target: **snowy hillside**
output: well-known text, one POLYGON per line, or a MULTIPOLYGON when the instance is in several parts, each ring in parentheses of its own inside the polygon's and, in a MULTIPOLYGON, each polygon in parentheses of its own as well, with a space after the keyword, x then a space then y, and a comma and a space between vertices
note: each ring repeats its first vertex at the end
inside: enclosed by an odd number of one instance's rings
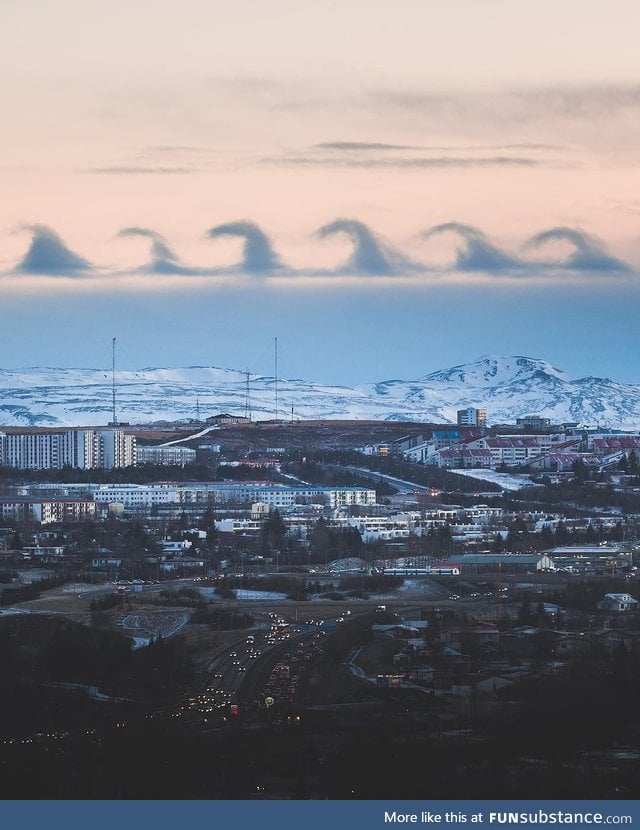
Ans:
MULTIPOLYGON (((474 362, 431 373, 413 381, 393 380, 358 386, 330 386, 297 379, 278 379, 278 410, 276 414, 274 377, 250 376, 248 399, 246 372, 209 367, 161 368, 116 372, 117 418, 134 423, 196 419, 222 412, 244 415, 248 402, 253 420, 292 418, 299 419, 376 419, 456 423, 456 410, 468 406, 486 408, 489 423, 512 423, 518 415, 537 414, 551 418, 553 422, 575 421, 582 424, 636 428, 640 427, 640 386, 622 384, 608 379, 588 377, 574 379, 544 361, 520 356, 512 357, 483 357, 474 362)), ((112 419, 112 376, 109 370, 37 368, 0 371, 0 423, 6 425, 100 425, 112 419)))

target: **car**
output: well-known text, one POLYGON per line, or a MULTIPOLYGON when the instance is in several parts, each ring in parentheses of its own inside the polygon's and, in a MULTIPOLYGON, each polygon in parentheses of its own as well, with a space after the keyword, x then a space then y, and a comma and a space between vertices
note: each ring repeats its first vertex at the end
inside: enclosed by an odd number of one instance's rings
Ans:
POLYGON ((246 672, 246 670, 247 670, 245 666, 238 666, 238 671, 241 672, 246 672))
POLYGON ((234 666, 238 666, 240 665, 240 661, 238 660, 234 660, 232 665, 234 666))
POLYGON ((229 655, 232 659, 233 658, 237 657, 237 653, 235 651, 231 651, 229 655))

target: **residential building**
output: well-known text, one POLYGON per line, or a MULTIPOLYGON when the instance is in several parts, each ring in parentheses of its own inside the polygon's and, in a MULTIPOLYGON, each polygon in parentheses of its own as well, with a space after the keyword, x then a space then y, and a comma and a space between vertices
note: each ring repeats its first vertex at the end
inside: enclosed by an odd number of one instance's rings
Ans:
POLYGON ((487 414, 486 409, 466 408, 457 411, 457 424, 461 426, 484 427, 486 426, 487 414))
POLYGON ((598 608, 602 610, 613 611, 620 613, 635 611, 638 607, 638 601, 627 593, 607 593, 604 597, 598 604, 598 608))
POLYGON ((147 464, 163 466, 183 466, 196 463, 196 450, 181 446, 172 445, 168 446, 137 446, 137 464, 147 464))
POLYGON ((489 468, 493 466, 493 455, 490 449, 464 447, 458 446, 440 449, 434 452, 429 462, 441 468, 489 468))
POLYGON ((251 423, 251 418, 244 416, 232 415, 228 413, 221 413, 207 418, 206 423, 210 425, 222 425, 245 424, 251 423))
MULTIPOLYGON (((191 506, 198 507, 217 504, 237 504, 249 506, 259 502, 273 509, 291 509, 300 504, 321 504, 324 508, 337 509, 353 505, 370 506, 376 504, 376 494, 374 489, 354 487, 322 487, 306 486, 292 487, 259 483, 228 483, 224 482, 202 483, 196 482, 179 484, 170 483, 138 484, 82 485, 85 491, 91 493, 97 504, 106 505, 121 504, 126 511, 140 511, 163 505, 175 505, 186 509, 191 506)), ((70 485, 60 485, 62 491, 70 491, 70 485)), ((55 491, 56 485, 48 485, 48 492, 55 491)))
POLYGON ((109 429, 97 432, 99 439, 99 462, 97 466, 104 469, 110 469, 136 465, 136 438, 120 429, 109 429))
POLYGON ((131 484, 124 484, 102 485, 94 490, 94 498, 96 503, 102 505, 121 504, 128 510, 140 511, 164 504, 177 504, 180 500, 178 494, 178 485, 161 483, 145 485, 131 484))
POLYGON ((95 518, 96 508, 95 501, 88 499, 45 498, 9 497, 2 497, 0 501, 0 519, 13 519, 17 521, 33 521, 43 524, 62 522, 76 522, 95 518))
POLYGON ((268 504, 270 508, 287 509, 299 504, 321 504, 332 509, 354 505, 367 506, 376 504, 376 494, 374 489, 354 487, 288 486, 259 483, 245 482, 239 483, 186 484, 179 487, 179 499, 181 504, 220 504, 225 503, 252 504, 259 501, 268 504))
POLYGON ((547 417, 542 417, 538 415, 527 415, 517 418, 516 419, 516 425, 521 428, 540 429, 544 429, 551 426, 551 419, 547 417))
POLYGON ((0 465, 22 469, 59 469, 70 467, 83 469, 124 467, 135 464, 136 452, 136 441, 134 436, 126 433, 120 429, 104 429, 84 428, 74 429, 14 428, 5 428, 0 434, 0 465))

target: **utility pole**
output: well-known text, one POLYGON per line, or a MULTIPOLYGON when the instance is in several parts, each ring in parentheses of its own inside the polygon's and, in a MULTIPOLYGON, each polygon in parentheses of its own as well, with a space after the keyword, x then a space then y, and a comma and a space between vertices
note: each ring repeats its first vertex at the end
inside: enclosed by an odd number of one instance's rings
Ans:
POLYGON ((245 403, 245 417, 251 420, 252 414, 251 408, 250 387, 250 373, 247 368, 246 375, 245 403))
POLYGON ((116 394, 115 371, 115 365, 116 339, 117 338, 113 337, 112 342, 112 425, 117 427, 116 406, 116 394))
POLYGON ((276 336, 274 339, 274 349, 275 371, 275 418, 276 424, 278 421, 278 339, 276 336))

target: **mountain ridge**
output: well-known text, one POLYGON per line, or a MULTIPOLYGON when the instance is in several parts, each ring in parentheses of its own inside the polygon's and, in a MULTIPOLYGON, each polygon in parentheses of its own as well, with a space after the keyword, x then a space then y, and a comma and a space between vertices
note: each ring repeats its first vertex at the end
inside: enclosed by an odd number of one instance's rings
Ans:
MULTIPOLYGON (((553 423, 574 422, 587 425, 632 429, 640 427, 640 385, 627 384, 591 375, 575 378, 544 360, 520 355, 505 357, 485 354, 477 360, 429 373, 415 380, 394 379, 350 385, 333 385, 300 379, 278 379, 278 412, 275 407, 276 380, 271 376, 250 374, 247 391, 247 372, 211 366, 163 367, 115 371, 117 418, 132 423, 187 421, 227 411, 236 414, 250 413, 254 420, 282 419, 387 420, 456 423, 456 410, 470 407, 486 409, 489 423, 513 423, 516 417, 533 414, 551 418, 553 423)), ((76 426, 112 420, 112 371, 105 369, 33 367, 0 370, 0 424, 7 426, 76 426)))

